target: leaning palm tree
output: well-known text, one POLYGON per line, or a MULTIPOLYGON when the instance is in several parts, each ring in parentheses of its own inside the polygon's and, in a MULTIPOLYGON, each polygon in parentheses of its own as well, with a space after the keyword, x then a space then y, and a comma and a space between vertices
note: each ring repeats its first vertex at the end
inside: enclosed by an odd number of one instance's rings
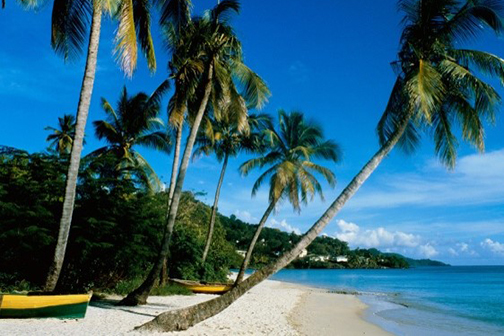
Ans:
POLYGON ((171 142, 163 121, 158 118, 161 98, 168 87, 166 80, 150 97, 144 93, 138 93, 129 97, 125 86, 123 89, 115 110, 107 100, 102 97, 102 107, 107 115, 107 120, 99 120, 93 122, 97 138, 105 141, 109 144, 92 152, 86 157, 95 158, 103 156, 114 156, 117 160, 116 170, 125 172, 127 177, 131 171, 135 172, 150 190, 159 190, 161 184, 154 170, 141 154, 135 150, 135 146, 140 146, 155 149, 169 154, 171 150, 171 142))
POLYGON ((113 0, 109 1, 95 0, 91 1, 83 0, 55 0, 53 6, 51 43, 54 50, 63 56, 65 60, 71 59, 81 54, 86 43, 87 24, 91 15, 91 23, 84 74, 76 116, 76 130, 71 152, 59 231, 53 260, 50 266, 44 287, 45 291, 53 291, 57 283, 63 263, 71 224, 76 192, 77 179, 83 145, 84 133, 93 89, 101 27, 101 20, 104 13, 113 16, 119 22, 115 37, 116 45, 115 52, 118 62, 127 75, 131 77, 136 67, 137 59, 137 38, 151 70, 155 71, 156 65, 153 43, 150 31, 150 5, 148 1, 140 0, 113 0))
POLYGON ((255 245, 264 226, 269 216, 275 208, 280 200, 287 199, 292 205, 295 211, 300 212, 301 203, 305 204, 317 194, 323 199, 322 188, 314 174, 321 174, 331 187, 335 187, 335 176, 331 170, 313 162, 313 159, 323 159, 338 162, 341 157, 339 148, 333 141, 324 139, 322 130, 320 126, 305 119, 302 113, 298 112, 286 113, 283 109, 278 112, 279 131, 271 123, 265 132, 272 148, 265 154, 257 158, 250 159, 241 165, 240 169, 243 175, 247 176, 252 169, 267 167, 266 171, 259 176, 252 189, 253 197, 265 180, 269 178, 270 189, 269 194, 269 204, 259 223, 255 233, 250 243, 236 280, 235 285, 240 283, 249 264, 255 245))
POLYGON ((47 126, 44 130, 52 131, 52 134, 48 135, 46 141, 50 141, 49 147, 54 149, 60 155, 66 155, 70 154, 73 142, 75 135, 75 117, 72 115, 66 114, 62 117, 58 117, 58 128, 47 126))
POLYGON ((474 40, 486 27, 498 33, 503 33, 501 2, 490 0, 467 0, 462 3, 451 0, 400 0, 399 7, 405 14, 401 46, 395 66, 397 77, 390 99, 378 127, 381 147, 373 156, 293 248, 286 252, 275 261, 259 270, 228 292, 218 298, 186 308, 163 313, 138 329, 145 330, 183 330, 222 311, 250 289, 294 260, 322 231, 397 144, 403 149, 413 149, 420 130, 434 130, 428 134, 433 135, 437 154, 448 167, 452 167, 456 159, 456 141, 451 127, 455 124, 460 126, 463 139, 475 145, 477 149, 483 150, 484 120, 492 121, 501 99, 493 87, 479 78, 479 73, 494 77, 504 83, 504 59, 486 52, 459 48, 463 43, 474 40))
POLYGON ((265 148, 263 141, 262 126, 269 122, 269 116, 264 114, 252 115, 248 116, 248 126, 243 130, 239 130, 236 120, 234 120, 232 113, 227 113, 220 121, 210 117, 206 118, 205 122, 196 139, 196 144, 199 146, 194 150, 193 158, 203 155, 208 155, 215 154, 218 162, 222 162, 222 166, 216 190, 209 223, 205 245, 201 261, 203 266, 206 261, 212 240, 220 193, 229 158, 237 156, 240 152, 257 153, 263 151, 265 148))
MULTIPOLYGON (((195 87, 195 94, 191 98, 184 94, 180 98, 187 110, 190 122, 190 130, 180 165, 174 192, 166 222, 166 227, 159 255, 147 277, 141 285, 119 303, 123 305, 134 305, 145 303, 169 253, 170 242, 176 218, 184 181, 195 141, 202 119, 211 103, 214 114, 222 111, 221 107, 234 96, 239 95, 237 85, 243 88, 241 94, 249 107, 260 108, 265 102, 269 94, 269 90, 261 78, 243 63, 241 44, 235 35, 228 21, 230 14, 239 10, 239 3, 235 0, 224 0, 200 17, 193 20, 187 25, 177 40, 181 45, 176 51, 181 51, 182 55, 189 53, 191 62, 202 64, 201 72, 196 81, 188 84, 184 88, 195 87)), ((234 113, 241 113, 239 128, 246 127, 246 109, 244 105, 241 110, 234 113)), ((217 114, 215 118, 221 117, 217 114)), ((177 55, 172 56, 176 59, 177 55)))

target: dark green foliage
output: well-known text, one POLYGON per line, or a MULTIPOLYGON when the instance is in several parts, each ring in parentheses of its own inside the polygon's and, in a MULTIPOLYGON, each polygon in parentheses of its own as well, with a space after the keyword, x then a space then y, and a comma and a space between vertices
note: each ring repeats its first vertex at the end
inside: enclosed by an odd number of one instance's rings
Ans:
POLYGON ((186 191, 182 196, 172 241, 169 273, 171 277, 193 280, 216 281, 226 281, 229 267, 234 267, 236 262, 240 258, 236 253, 234 247, 226 241, 225 232, 218 217, 216 223, 214 237, 205 267, 204 271, 201 270, 201 256, 203 251, 207 228, 207 224, 211 209, 203 203, 194 199, 194 195, 186 191))
MULTIPOLYGON (((140 188, 141 184, 132 173, 129 179, 119 178, 123 172, 116 171, 113 157, 104 156, 97 160, 84 162, 80 176, 77 199, 64 267, 59 286, 62 291, 80 291, 90 289, 112 290, 121 282, 143 277, 156 257, 162 236, 167 194, 163 193, 152 194, 140 188)), ((58 230, 58 220, 61 210, 67 161, 55 155, 45 154, 30 154, 12 149, 0 148, 0 244, 2 251, 0 255, 0 289, 25 287, 31 283, 32 289, 42 284, 50 262, 58 230)), ((204 244, 206 225, 210 208, 195 199, 191 193, 184 193, 178 220, 174 235, 170 277, 199 279, 199 258, 204 244)), ((234 247, 225 240, 225 234, 220 222, 216 222, 215 247, 206 264, 205 281, 220 281, 225 280, 231 262, 237 258, 234 247)))
POLYGON ((61 208, 62 197, 64 188, 64 166, 58 164, 58 157, 41 154, 30 155, 21 151, 13 151, 7 152, 3 147, 0 156, 0 271, 11 276, 10 282, 23 280, 33 283, 39 283, 43 280, 50 261, 46 257, 51 254, 56 235, 58 224, 56 214, 61 208))
MULTIPOLYGON (((175 284, 166 284, 168 285, 154 287, 152 291, 151 290, 151 295, 163 296, 174 295, 192 295, 192 292, 186 288, 175 284)), ((136 288, 142 283, 143 279, 141 278, 135 278, 137 279, 126 280, 122 280, 117 283, 114 287, 105 292, 112 293, 122 295, 126 295, 130 292, 136 288)))
POLYGON ((327 236, 317 237, 308 247, 307 250, 309 254, 320 255, 326 255, 334 258, 340 255, 347 255, 350 251, 347 243, 327 236))

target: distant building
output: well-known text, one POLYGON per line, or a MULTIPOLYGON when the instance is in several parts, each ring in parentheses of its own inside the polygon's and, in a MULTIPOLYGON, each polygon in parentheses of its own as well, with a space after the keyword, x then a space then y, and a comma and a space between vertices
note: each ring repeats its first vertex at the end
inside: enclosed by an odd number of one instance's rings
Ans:
POLYGON ((303 257, 307 256, 308 252, 307 249, 303 249, 299 255, 299 258, 303 258, 303 257))
POLYGON ((337 256, 336 258, 336 262, 339 263, 347 263, 348 261, 348 257, 346 256, 340 255, 342 256, 337 256))
POLYGON ((318 261, 325 262, 329 260, 330 258, 329 256, 325 256, 317 255, 319 256, 314 256, 310 258, 313 261, 318 261))
POLYGON ((243 257, 245 257, 246 253, 246 251, 244 250, 236 250, 236 254, 237 253, 243 257))

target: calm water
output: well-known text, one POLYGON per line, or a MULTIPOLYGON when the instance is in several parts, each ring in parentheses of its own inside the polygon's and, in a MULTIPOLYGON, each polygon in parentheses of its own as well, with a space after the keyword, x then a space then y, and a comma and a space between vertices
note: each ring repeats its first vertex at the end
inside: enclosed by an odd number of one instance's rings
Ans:
POLYGON ((427 267, 402 270, 398 269, 378 270, 283 270, 272 277, 272 279, 302 284, 310 286, 337 290, 356 291, 362 294, 360 298, 371 307, 367 313, 367 318, 387 330, 399 335, 504 335, 504 266, 453 266, 451 267, 427 267))

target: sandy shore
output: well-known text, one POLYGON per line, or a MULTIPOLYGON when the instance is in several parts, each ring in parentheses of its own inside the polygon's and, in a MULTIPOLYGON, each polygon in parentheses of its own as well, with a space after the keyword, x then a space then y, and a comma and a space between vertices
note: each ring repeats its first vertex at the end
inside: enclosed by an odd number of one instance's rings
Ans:
MULTIPOLYGON (((306 335, 390 335, 378 327, 365 321, 362 316, 366 306, 354 296, 326 293, 319 290, 268 280, 255 287, 222 313, 201 323, 187 331, 175 333, 163 333, 166 335, 306 335)), ((89 307, 85 319, 77 320, 37 319, 23 319, 0 320, 0 334, 9 335, 149 335, 145 333, 133 332, 133 328, 150 320, 161 312, 195 304, 212 298, 215 296, 199 294, 191 296, 150 297, 148 305, 137 307, 117 307, 110 304, 98 303, 89 307)))

